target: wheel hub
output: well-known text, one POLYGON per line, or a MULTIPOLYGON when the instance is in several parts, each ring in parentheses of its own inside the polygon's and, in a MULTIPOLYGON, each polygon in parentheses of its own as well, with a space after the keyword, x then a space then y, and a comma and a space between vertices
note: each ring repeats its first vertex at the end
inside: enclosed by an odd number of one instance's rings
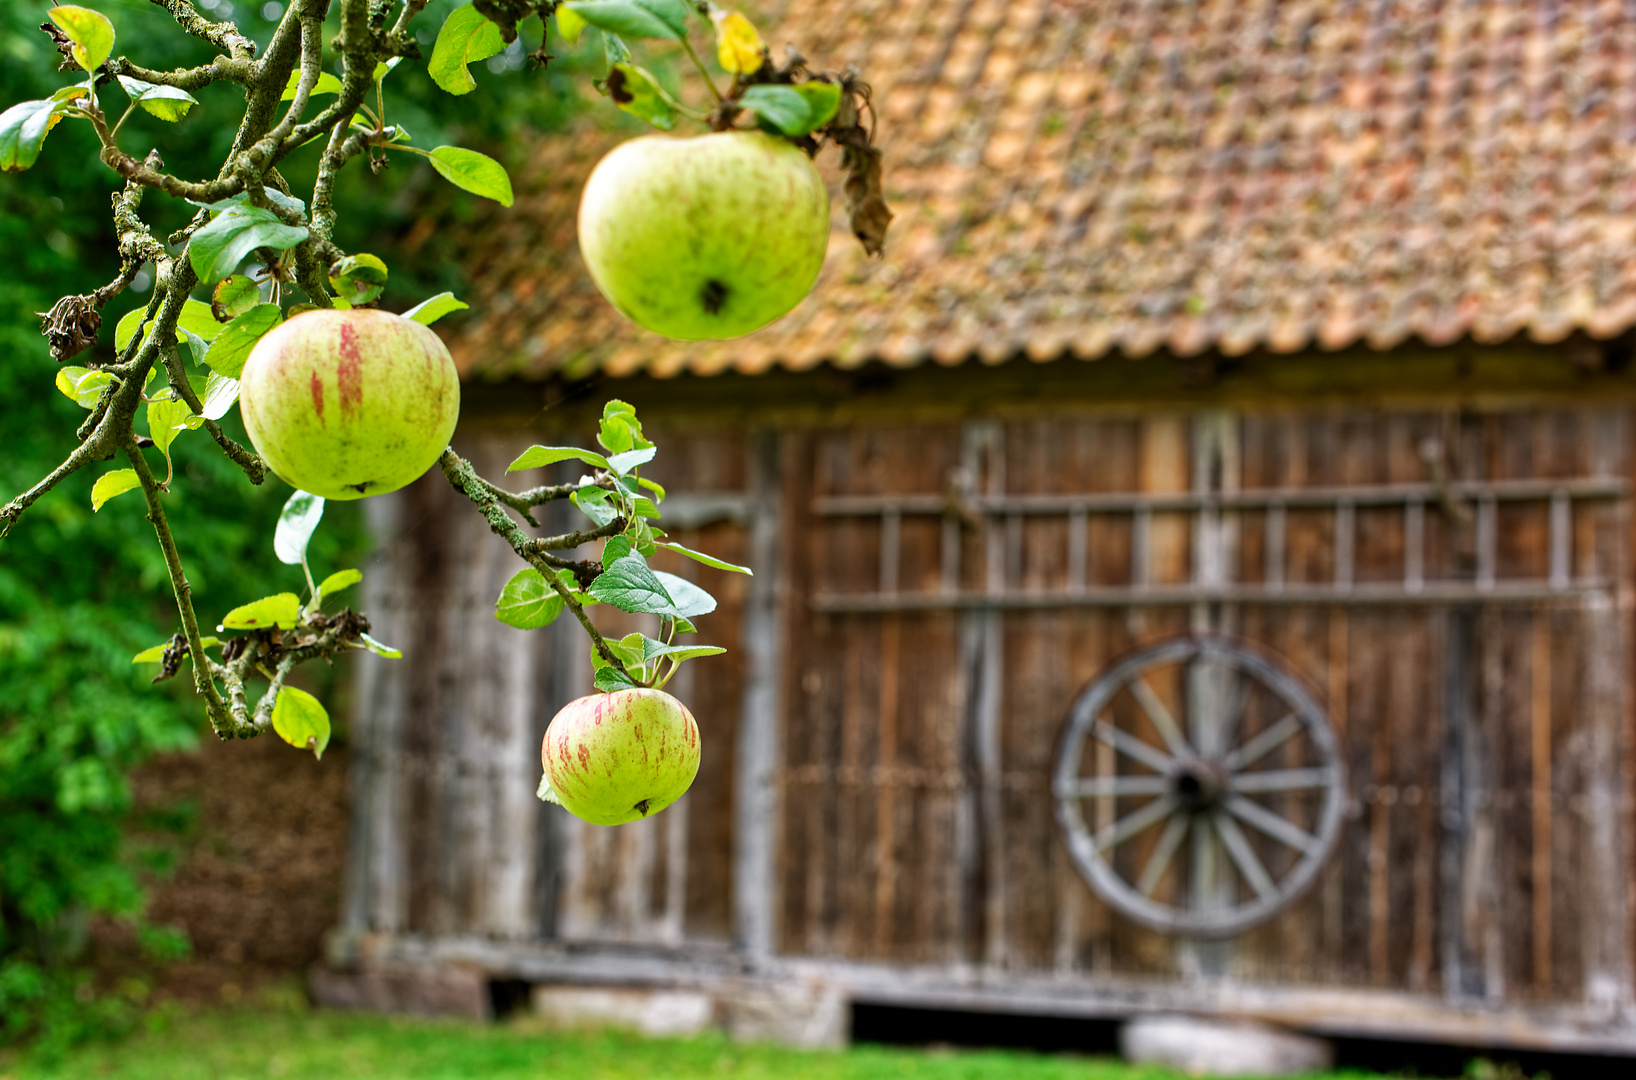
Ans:
POLYGON ((1227 776, 1219 765, 1213 762, 1195 761, 1183 762, 1170 777, 1170 792, 1185 809, 1194 812, 1201 812, 1209 809, 1217 803, 1227 787, 1227 776))

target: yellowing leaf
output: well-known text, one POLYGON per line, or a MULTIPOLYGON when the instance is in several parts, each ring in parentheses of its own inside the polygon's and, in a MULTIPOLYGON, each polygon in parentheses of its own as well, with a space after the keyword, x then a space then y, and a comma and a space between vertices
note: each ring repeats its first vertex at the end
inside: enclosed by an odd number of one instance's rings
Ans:
POLYGON ((111 22, 99 12, 79 6, 63 6, 50 9, 47 14, 74 44, 72 50, 74 60, 88 72, 93 72, 106 61, 112 50, 115 32, 111 22))
POLYGON ((222 621, 222 626, 227 629, 261 629, 277 626, 287 629, 293 627, 300 617, 300 603, 297 594, 286 592, 264 598, 231 610, 222 621))
POLYGON ((718 10, 711 11, 711 18, 716 27, 718 61, 724 70, 734 75, 748 75, 758 71, 763 63, 765 46, 753 24, 741 13, 718 10))
POLYGON ((587 23, 583 16, 564 6, 559 6, 555 13, 559 35, 570 45, 576 44, 587 23))
POLYGON ((281 688, 272 712, 272 724, 275 731, 286 742, 295 747, 310 750, 320 759, 330 739, 331 726, 327 711, 313 695, 294 687, 286 686, 281 688))
POLYGON ((93 511, 99 511, 102 505, 116 496, 139 486, 141 482, 133 469, 121 469, 103 475, 94 483, 91 495, 93 511))

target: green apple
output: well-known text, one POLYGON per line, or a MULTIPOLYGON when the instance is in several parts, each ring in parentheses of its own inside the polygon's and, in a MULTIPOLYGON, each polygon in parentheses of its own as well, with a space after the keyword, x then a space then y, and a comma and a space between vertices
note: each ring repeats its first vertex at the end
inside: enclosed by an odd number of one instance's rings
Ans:
POLYGON ((677 699, 658 689, 636 688, 582 697, 564 706, 551 721, 542 743, 542 759, 546 781, 557 802, 581 819, 596 825, 618 825, 646 818, 666 807, 686 792, 699 770, 700 736, 693 716, 677 699))
POLYGON ((441 456, 455 427, 459 408, 459 378, 449 352, 437 335, 419 322, 374 309, 318 310, 301 313, 262 336, 249 355, 241 375, 240 406, 247 432, 256 449, 274 473, 297 488, 330 499, 348 500, 392 491, 417 479, 441 456))
POLYGON ((598 163, 586 184, 578 216, 579 246, 597 287, 618 310, 642 326, 669 337, 689 340, 734 338, 757 330, 792 310, 810 292, 824 260, 830 232, 827 189, 806 153, 786 140, 765 133, 733 131, 680 139, 652 134, 621 144, 598 163))

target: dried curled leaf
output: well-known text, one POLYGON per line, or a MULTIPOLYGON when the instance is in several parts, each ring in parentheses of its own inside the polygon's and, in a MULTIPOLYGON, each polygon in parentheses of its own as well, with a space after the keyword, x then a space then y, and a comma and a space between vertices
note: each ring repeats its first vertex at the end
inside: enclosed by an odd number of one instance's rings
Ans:
POLYGON ((880 255, 884 247, 886 233, 893 215, 886 203, 883 192, 881 151, 873 145, 873 131, 863 126, 859 102, 872 113, 871 89, 854 68, 848 68, 839 76, 842 89, 841 101, 834 119, 826 130, 829 136, 843 148, 843 166, 847 173, 844 188, 853 232, 870 255, 880 255))

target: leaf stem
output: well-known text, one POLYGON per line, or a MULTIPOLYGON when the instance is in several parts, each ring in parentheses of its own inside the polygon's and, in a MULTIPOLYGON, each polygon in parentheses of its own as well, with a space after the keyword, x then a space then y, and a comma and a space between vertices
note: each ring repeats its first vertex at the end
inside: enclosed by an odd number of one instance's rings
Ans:
MULTIPOLYGON (((705 83, 714 99, 719 103, 724 100, 723 94, 716 86, 712 76, 699 57, 685 31, 679 40, 687 54, 704 79, 705 83)), ((695 118, 703 119, 705 114, 695 114, 695 118)))

